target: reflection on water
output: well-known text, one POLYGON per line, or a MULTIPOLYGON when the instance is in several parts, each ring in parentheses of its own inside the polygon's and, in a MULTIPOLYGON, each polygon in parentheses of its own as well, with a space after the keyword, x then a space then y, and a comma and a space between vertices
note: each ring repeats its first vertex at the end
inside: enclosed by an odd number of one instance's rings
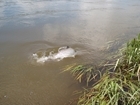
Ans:
POLYGON ((140 31, 140 27, 139 23, 140 19, 140 1, 138 0, 93 0, 33 0, 1 0, 0 3, 0 91, 0 104, 3 105, 60 105, 68 104, 70 99, 74 99, 77 98, 72 95, 75 90, 80 90, 82 86, 75 81, 73 79, 69 73, 62 73, 63 69, 68 65, 71 65, 75 63, 92 63, 99 62, 104 59, 106 54, 104 51, 108 46, 107 41, 114 41, 111 46, 109 50, 112 51, 117 50, 124 43, 130 39, 136 36, 140 31), (32 64, 30 60, 30 56, 34 53, 38 51, 51 51, 65 45, 71 46, 73 48, 77 51, 81 52, 81 54, 76 56, 73 60, 73 58, 64 59, 59 62, 47 62, 43 65, 32 64))

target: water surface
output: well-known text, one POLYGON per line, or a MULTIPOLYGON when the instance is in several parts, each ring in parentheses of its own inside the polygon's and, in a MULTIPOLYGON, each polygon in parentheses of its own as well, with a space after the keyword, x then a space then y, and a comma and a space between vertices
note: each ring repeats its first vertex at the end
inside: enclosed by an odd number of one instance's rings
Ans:
POLYGON ((107 53, 105 52, 108 47, 108 42, 111 41, 118 42, 109 46, 108 52, 116 51, 122 44, 135 37, 140 31, 140 1, 138 0, 33 0, 1 0, 0 3, 0 104, 3 105, 62 105, 69 103, 70 99, 74 99, 77 98, 73 96, 73 92, 82 88, 82 85, 77 83, 69 73, 62 73, 65 67, 77 63, 93 63, 102 61, 107 53), (32 63, 30 58, 32 54, 38 51, 42 51, 47 50, 49 51, 58 49, 60 47, 66 45, 70 46, 81 53, 74 58, 70 58, 64 59, 59 62, 47 62, 42 65, 36 63, 32 63))

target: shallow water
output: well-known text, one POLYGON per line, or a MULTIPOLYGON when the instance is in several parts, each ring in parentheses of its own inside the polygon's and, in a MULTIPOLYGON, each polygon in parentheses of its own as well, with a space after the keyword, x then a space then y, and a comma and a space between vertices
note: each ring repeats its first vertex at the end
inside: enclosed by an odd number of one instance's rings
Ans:
POLYGON ((73 96, 73 92, 82 88, 81 84, 78 84, 68 72, 61 73, 67 65, 71 65, 77 63, 92 63, 99 62, 103 59, 105 59, 106 52, 105 51, 108 47, 108 52, 116 51, 119 48, 126 42, 132 38, 136 37, 140 30, 140 1, 138 0, 33 0, 1 0, 0 3, 0 105, 61 105, 68 104, 71 99, 77 98, 73 96), (58 62, 50 61, 52 62, 46 62, 42 65, 36 63, 32 63, 32 61, 30 58, 33 53, 40 51, 50 51, 55 50, 66 45, 70 46, 74 49, 80 53, 74 58, 67 58, 62 60, 58 62), (108 42, 113 41, 109 48, 108 42))

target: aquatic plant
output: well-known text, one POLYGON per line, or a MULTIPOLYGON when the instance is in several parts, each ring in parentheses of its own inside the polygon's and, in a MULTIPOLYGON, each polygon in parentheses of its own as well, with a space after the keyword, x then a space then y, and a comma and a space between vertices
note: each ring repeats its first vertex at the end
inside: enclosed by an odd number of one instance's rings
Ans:
POLYGON ((137 78, 139 82, 140 80, 140 33, 137 38, 135 38, 127 43, 126 49, 125 47, 122 52, 123 56, 120 58, 118 69, 115 70, 117 70, 121 69, 121 70, 123 74, 127 74, 128 78, 131 79, 137 78))
POLYGON ((92 68, 91 67, 87 69, 85 69, 87 68, 82 65, 78 65, 72 69, 71 72, 75 77, 77 81, 78 80, 80 83, 82 80, 82 78, 84 78, 88 80, 90 80, 88 78, 92 77, 90 76, 88 77, 83 75, 92 75, 92 68))
MULTIPOLYGON (((111 66, 113 67, 102 69, 106 71, 104 72, 103 72, 96 68, 98 68, 99 67, 80 65, 74 66, 71 70, 72 73, 76 78, 78 80, 81 82, 82 80, 86 80, 87 84, 95 79, 94 77, 100 75, 100 77, 97 81, 92 83, 92 87, 91 87, 88 89, 84 89, 84 91, 82 91, 77 104, 80 105, 140 105, 140 60, 140 33, 137 38, 135 38, 127 43, 127 45, 122 51, 122 56, 118 59, 116 59, 116 63, 111 66), (98 73, 94 73, 97 72, 98 70, 98 73)), ((103 65, 101 68, 104 67, 103 65)))
POLYGON ((69 70, 70 70, 72 75, 74 76, 76 80, 78 80, 81 84, 81 82, 85 82, 87 86, 88 86, 90 82, 96 79, 101 77, 101 71, 100 70, 96 68, 96 66, 91 65, 93 66, 89 65, 84 65, 78 64, 80 65, 75 65, 68 68, 66 69, 69 70))
POLYGON ((140 103, 140 88, 139 90, 140 84, 136 84, 132 81, 127 80, 125 76, 124 76, 119 73, 112 73, 112 74, 109 71, 108 73, 104 73, 104 74, 98 82, 94 84, 93 85, 90 89, 85 89, 81 96, 79 98, 78 105, 139 105, 140 103), (111 74, 112 75, 114 76, 112 78, 111 74))

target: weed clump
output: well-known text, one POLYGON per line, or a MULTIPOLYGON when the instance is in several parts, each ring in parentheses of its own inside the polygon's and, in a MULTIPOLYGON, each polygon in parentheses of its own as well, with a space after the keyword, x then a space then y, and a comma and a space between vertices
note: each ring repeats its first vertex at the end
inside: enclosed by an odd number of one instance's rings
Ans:
POLYGON ((116 63, 109 68, 101 69, 105 71, 103 72, 99 69, 97 69, 98 67, 89 66, 89 67, 83 65, 79 65, 74 67, 70 69, 72 73, 79 82, 80 82, 85 79, 88 86, 88 83, 92 81, 99 75, 99 77, 97 81, 92 83, 92 86, 88 89, 84 89, 84 91, 82 91, 77 104, 80 105, 140 105, 140 33, 137 38, 135 38, 127 43, 127 47, 123 48, 121 57, 118 59, 116 59, 116 63))

